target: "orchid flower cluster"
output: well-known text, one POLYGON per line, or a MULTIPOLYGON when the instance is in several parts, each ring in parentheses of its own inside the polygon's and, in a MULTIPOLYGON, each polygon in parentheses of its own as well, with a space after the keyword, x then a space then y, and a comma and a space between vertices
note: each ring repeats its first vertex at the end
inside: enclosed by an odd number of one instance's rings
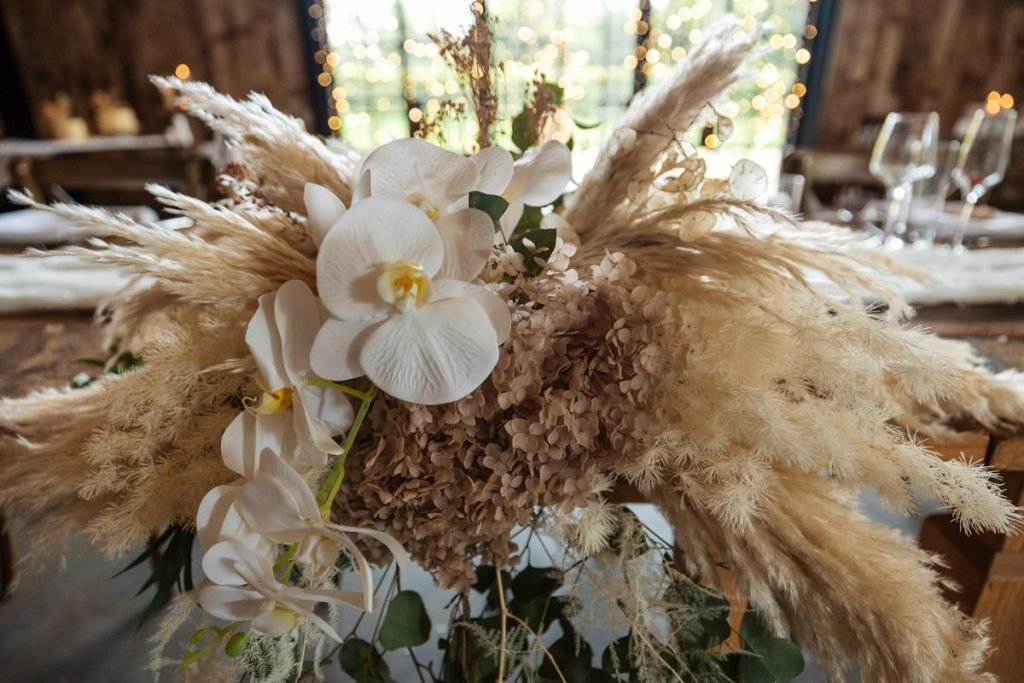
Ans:
POLYGON ((304 618, 340 642, 334 627, 313 611, 319 602, 373 610, 375 589, 369 564, 352 537, 360 535, 384 544, 403 571, 410 562, 405 549, 388 533, 334 523, 330 518, 334 499, 340 489, 346 457, 377 391, 408 402, 435 405, 460 400, 478 387, 495 368, 499 347, 510 333, 509 305, 477 278, 499 245, 509 240, 527 205, 541 208, 560 197, 571 178, 571 156, 565 144, 552 141, 515 161, 509 151, 489 147, 470 159, 415 138, 385 144, 362 160, 350 207, 322 185, 306 184, 305 199, 309 236, 317 247, 316 282, 319 298, 305 283, 295 279, 262 296, 244 338, 254 358, 262 397, 249 403, 224 432, 221 445, 223 464, 242 477, 235 483, 216 487, 204 497, 196 518, 206 580, 199 590, 199 604, 210 614, 272 637, 285 636, 304 618), (342 552, 349 558, 362 585, 359 592, 322 589, 324 576, 330 577, 342 552), (471 192, 501 197, 506 210, 498 218, 470 205, 471 192), (289 583, 296 565, 306 569, 306 587, 289 583), (344 383, 365 377, 371 387, 365 391, 344 383), (310 483, 318 478, 324 479, 315 491, 310 483), (360 400, 357 411, 349 398, 360 400))

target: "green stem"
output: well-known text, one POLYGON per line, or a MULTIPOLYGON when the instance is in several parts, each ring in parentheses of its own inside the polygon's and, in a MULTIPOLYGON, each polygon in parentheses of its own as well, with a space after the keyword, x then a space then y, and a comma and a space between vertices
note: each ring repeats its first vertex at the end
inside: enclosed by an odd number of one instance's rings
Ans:
POLYGON ((359 399, 365 401, 369 392, 363 392, 339 383, 317 377, 308 377, 303 380, 305 385, 328 388, 336 390, 359 399))
POLYGON ((339 491, 344 475, 344 465, 348 455, 354 444, 364 420, 378 391, 377 386, 373 385, 365 393, 358 411, 342 445, 342 451, 336 458, 331 469, 317 493, 316 499, 321 511, 321 515, 324 519, 328 518, 332 504, 339 491))

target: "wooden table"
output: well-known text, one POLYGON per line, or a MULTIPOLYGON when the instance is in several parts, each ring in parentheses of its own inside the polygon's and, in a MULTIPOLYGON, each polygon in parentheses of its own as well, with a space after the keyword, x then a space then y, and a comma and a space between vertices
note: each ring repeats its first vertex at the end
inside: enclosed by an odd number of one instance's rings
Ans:
MULTIPOLYGON (((965 537, 948 514, 928 517, 920 533, 923 547, 943 555, 949 564, 948 574, 962 587, 961 593, 949 595, 968 614, 991 620, 991 631, 996 647, 988 668, 1006 682, 1024 681, 1024 663, 1017 654, 1024 639, 1020 626, 1024 625, 1024 536, 1009 538, 991 533, 965 537)), ((73 375, 85 368, 74 359, 100 354, 100 331, 91 324, 91 316, 84 313, 46 314, 0 316, 0 395, 17 395, 38 387, 69 381, 73 375)), ((940 307, 925 310, 913 321, 946 336, 968 339, 999 367, 1024 367, 1024 306, 960 308, 940 307)), ((969 459, 982 460, 1003 473, 1007 494, 1019 505, 1024 505, 1024 437, 998 440, 980 433, 966 443, 955 446, 936 445, 936 449, 948 457, 959 457, 962 451, 969 459)))

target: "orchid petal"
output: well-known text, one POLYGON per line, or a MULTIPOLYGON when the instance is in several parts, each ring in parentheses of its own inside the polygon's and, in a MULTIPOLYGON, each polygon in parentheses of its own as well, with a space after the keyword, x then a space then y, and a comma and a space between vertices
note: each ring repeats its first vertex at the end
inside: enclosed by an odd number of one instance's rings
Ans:
POLYGON ((285 370, 289 388, 299 386, 309 371, 309 355, 316 336, 326 315, 322 310, 320 302, 305 283, 298 280, 292 280, 285 283, 278 289, 274 302, 274 319, 281 344, 280 348, 281 362, 285 370))
POLYGON ((544 206, 554 201, 563 193, 572 176, 572 163, 571 152, 566 145, 558 141, 550 140, 542 145, 535 151, 523 157, 515 163, 515 172, 511 183, 506 192, 506 197, 516 199, 530 206, 544 206))
POLYGON ((444 246, 444 262, 437 276, 461 280, 470 280, 477 276, 491 254, 494 235, 493 221, 485 213, 477 209, 467 209, 454 214, 443 215, 436 225, 444 246))
POLYGON ((342 642, 342 638, 327 621, 315 614, 312 604, 307 601, 310 597, 319 602, 326 602, 351 606, 357 609, 362 609, 359 594, 348 591, 323 591, 298 589, 292 586, 280 585, 277 599, 280 604, 293 610, 316 625, 327 635, 338 642, 342 642))
POLYGON ((354 418, 354 411, 350 401, 342 392, 326 387, 306 386, 301 393, 303 403, 308 415, 317 421, 326 431, 331 436, 342 434, 350 427, 354 418))
POLYGON ((447 279, 434 280, 431 301, 439 301, 447 299, 466 298, 473 300, 482 307, 489 317, 494 328, 498 345, 502 344, 507 338, 510 332, 511 318, 508 306, 504 300, 485 286, 476 284, 447 279))
POLYGON ((344 590, 331 590, 303 589, 292 586, 280 585, 278 595, 284 598, 283 604, 287 604, 293 600, 309 599, 318 602, 322 602, 352 606, 358 609, 363 609, 363 597, 361 593, 344 590))
POLYGON ((401 201, 371 197, 350 208, 322 244, 317 263, 317 284, 323 303, 336 318, 351 321, 367 320, 389 312, 391 308, 379 296, 377 282, 382 264, 408 260, 418 262, 428 277, 433 277, 440 269, 444 256, 444 246, 433 223, 416 207, 401 201))
POLYGON ((287 460, 294 460, 297 454, 298 446, 294 429, 292 425, 293 417, 286 411, 270 414, 254 414, 244 410, 231 422, 222 436, 221 444, 222 458, 227 467, 246 478, 253 478, 262 452, 266 450, 279 454, 287 460))
MULTIPOLYGON (((518 200, 509 200, 508 206, 499 221, 502 233, 506 240, 510 239, 524 212, 525 207, 523 202, 518 200)), ((495 235, 495 241, 499 241, 495 235)))
POLYGON ((251 527, 268 538, 278 543, 285 544, 298 543, 306 536, 310 528, 299 512, 295 501, 284 488, 274 481, 259 480, 247 482, 238 496, 237 509, 243 520, 251 527))
POLYGON ((364 159, 362 170, 370 172, 371 196, 406 200, 415 195, 423 195, 436 202, 440 208, 446 207, 475 188, 480 174, 475 164, 465 157, 418 139, 413 138, 393 141, 378 148, 364 159))
POLYGON ((429 405, 433 405, 455 401, 469 394, 485 380, 497 363, 498 354, 495 330, 487 314, 479 304, 469 299, 450 299, 430 303, 418 309, 391 317, 374 330, 361 352, 360 362, 368 378, 389 394, 402 400, 429 405))
POLYGON ((203 555, 202 568, 209 581, 222 585, 240 585, 246 584, 270 596, 277 581, 269 558, 235 541, 224 541, 213 546, 203 555))
POLYGON ((344 203, 332 192, 326 187, 312 183, 306 183, 304 187, 304 201, 308 219, 309 233, 315 245, 319 247, 327 233, 337 222, 346 210, 344 203))
POLYGON ((283 459, 271 452, 266 452, 262 454, 255 478, 259 480, 272 481, 288 493, 294 501, 296 511, 307 524, 320 524, 320 510, 313 493, 304 479, 287 463, 283 459))
POLYGON ((287 607, 283 608, 271 603, 257 616, 252 619, 251 625, 254 630, 272 637, 279 637, 284 636, 293 631, 297 625, 297 620, 300 615, 309 616, 287 607))
POLYGON ((380 324, 381 320, 357 322, 341 321, 329 319, 324 324, 317 336, 311 352, 311 367, 318 376, 336 381, 344 381, 365 375, 359 362, 359 353, 373 329, 380 324))
POLYGON ((380 542, 387 547, 398 566, 399 570, 403 572, 408 570, 411 565, 411 561, 407 552, 397 539, 387 533, 375 529, 347 526, 330 523, 324 525, 330 530, 337 532, 348 534, 358 534, 367 536, 380 542))
POLYGON ((512 156, 507 150, 497 147, 489 147, 470 157, 470 161, 476 166, 479 172, 479 181, 474 189, 480 192, 495 195, 502 195, 513 178, 513 161, 512 156))
POLYGON ((269 389, 274 390, 291 386, 287 379, 287 374, 282 361, 281 337, 275 319, 275 302, 277 291, 259 296, 257 310, 248 324, 245 340, 251 351, 256 362, 258 369, 269 389))
POLYGON ((371 183, 370 179, 371 175, 369 169, 364 169, 361 164, 355 176, 356 180, 353 187, 353 204, 358 201, 368 198, 371 194, 371 183))
POLYGON ((207 550, 202 559, 202 566, 205 576, 212 582, 219 585, 234 586, 241 586, 248 583, 247 578, 242 575, 238 568, 244 547, 234 541, 223 541, 212 546, 207 550))
POLYGON ((305 564, 315 563, 323 567, 335 567, 340 550, 338 542, 330 535, 317 532, 306 533, 299 543, 295 556, 298 562, 305 564))
POLYGON ((311 466, 321 466, 327 462, 324 454, 338 455, 342 450, 341 446, 333 439, 333 435, 341 433, 351 425, 354 418, 354 411, 351 404, 346 397, 339 392, 322 388, 302 387, 294 393, 293 407, 297 435, 304 452, 310 451, 308 461, 311 466), (318 418, 318 414, 324 414, 329 408, 332 412, 328 422, 318 418))
POLYGON ((257 590, 235 586, 208 585, 199 589, 198 600, 201 607, 212 616, 222 619, 233 621, 247 621, 255 618, 265 610, 269 600, 257 590))
POLYGON ((362 595, 363 599, 362 608, 368 611, 372 611, 374 607, 373 592, 374 592, 372 570, 364 555, 351 539, 339 534, 336 538, 337 541, 346 551, 350 555, 362 588, 362 595))
POLYGON ((245 523, 234 504, 242 487, 235 485, 217 486, 206 494, 200 504, 196 516, 197 534, 202 548, 209 549, 221 541, 233 540, 268 556, 273 550, 269 542, 245 523))

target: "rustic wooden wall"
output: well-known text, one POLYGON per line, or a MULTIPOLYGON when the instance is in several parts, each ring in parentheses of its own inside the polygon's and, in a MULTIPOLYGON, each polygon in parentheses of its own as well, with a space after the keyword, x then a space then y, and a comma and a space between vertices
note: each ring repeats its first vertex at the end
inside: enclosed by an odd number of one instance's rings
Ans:
POLYGON ((1024 0, 839 0, 839 12, 834 28, 825 79, 823 107, 817 123, 816 146, 824 148, 847 148, 865 120, 877 119, 894 110, 939 111, 945 135, 968 103, 984 101, 989 91, 1010 92, 1021 106, 1024 102, 1024 0))
POLYGON ((77 115, 89 115, 89 95, 96 87, 111 90, 134 106, 147 133, 161 130, 167 118, 161 99, 147 80, 148 74, 170 74, 180 62, 189 65, 194 79, 206 80, 221 90, 240 97, 252 90, 264 91, 280 109, 312 121, 312 107, 308 90, 300 10, 294 0, 0 0, 8 36, 16 64, 28 96, 31 112, 38 123, 40 103, 62 90, 72 95, 77 115))

